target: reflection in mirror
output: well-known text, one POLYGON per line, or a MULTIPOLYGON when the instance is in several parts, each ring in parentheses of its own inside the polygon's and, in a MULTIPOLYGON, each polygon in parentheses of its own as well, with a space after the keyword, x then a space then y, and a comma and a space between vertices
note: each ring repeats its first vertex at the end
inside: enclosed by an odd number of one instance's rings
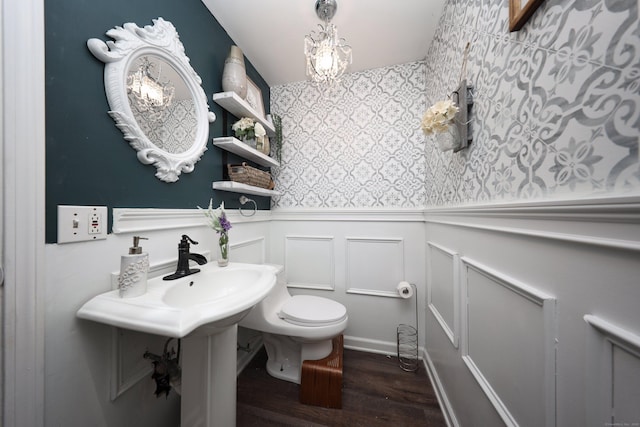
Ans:
POLYGON ((135 61, 129 69, 127 77, 127 92, 129 96, 129 100, 138 112, 144 113, 148 120, 157 121, 161 118, 163 111, 171 105, 175 91, 174 85, 166 76, 162 76, 162 61, 153 59, 148 56, 142 56, 135 61))
POLYGON ((192 67, 174 26, 168 21, 159 18, 152 21, 153 25, 142 28, 133 23, 111 29, 106 34, 115 40, 106 42, 95 38, 87 40, 87 46, 94 56, 105 63, 105 90, 110 108, 109 112, 126 139, 137 152, 137 159, 144 164, 152 164, 157 168, 156 177, 166 182, 176 182, 180 174, 192 172, 205 150, 209 131, 209 122, 215 121, 215 115, 209 111, 206 96, 201 86, 201 79, 192 67))
POLYGON ((155 146, 169 153, 182 153, 188 150, 194 143, 197 126, 197 119, 195 105, 188 89, 181 78, 171 66, 157 57, 146 55, 138 58, 134 61, 129 69, 127 77, 127 93, 130 106, 134 116, 142 131, 155 146))

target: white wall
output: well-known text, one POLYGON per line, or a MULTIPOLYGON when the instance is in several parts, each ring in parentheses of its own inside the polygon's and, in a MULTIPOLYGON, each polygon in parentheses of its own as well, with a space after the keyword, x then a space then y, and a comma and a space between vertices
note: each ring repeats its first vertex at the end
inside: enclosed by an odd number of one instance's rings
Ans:
POLYGON ((42 2, 32 1, 18 2, 2 1, 2 22, 0 26, 2 40, 13 40, 2 45, 2 104, 2 148, 3 152, 2 169, 3 224, 2 239, 5 276, 2 319, 3 335, 3 410, 1 424, 6 425, 26 425, 38 427, 43 425, 44 379, 43 293, 44 285, 42 278, 44 245, 44 102, 44 6, 42 2))
MULTIPOLYGON (((344 209, 298 210, 274 209, 271 226, 270 261, 285 266, 287 282, 293 294, 306 293, 330 298, 346 305, 349 321, 345 334, 345 346, 359 349, 396 354, 396 326, 401 323, 416 326, 415 299, 399 299, 396 287, 400 281, 407 281, 416 285, 420 304, 419 312, 424 313, 423 303, 425 292, 424 265, 424 228, 421 210, 348 210, 344 209)), ((420 345, 424 345, 424 328, 419 328, 421 334, 420 345)))
POLYGON ((640 239, 638 223, 640 201, 636 198, 548 204, 544 203, 448 210, 432 209, 427 211, 428 286, 433 297, 426 313, 427 347, 430 367, 449 404, 448 408, 460 426, 509 425, 532 426, 601 426, 607 423, 637 423, 640 419, 636 381, 640 373, 640 313, 637 309, 640 293, 638 286, 640 239), (589 325, 585 316, 596 316, 589 325), (437 313, 455 313, 451 316, 441 316, 437 313))
MULTIPOLYGON (((97 294, 111 290, 120 265, 120 255, 127 253, 133 235, 149 237, 142 245, 149 254, 152 268, 168 263, 168 270, 159 270, 154 274, 165 274, 176 267, 177 247, 182 234, 187 234, 200 244, 191 248, 192 252, 215 254, 216 234, 204 225, 203 216, 196 210, 155 210, 149 215, 147 210, 134 209, 117 211, 114 226, 115 234, 110 234, 106 240, 78 243, 46 245, 46 264, 45 391, 45 426, 56 426, 175 426, 179 424, 180 402, 175 393, 171 392, 168 399, 154 397, 155 385, 151 378, 150 361, 142 358, 144 351, 161 354, 166 338, 120 330, 104 325, 76 318, 75 314, 82 304, 97 294)), ((231 255, 233 261, 265 263, 267 251, 268 229, 264 216, 258 214, 250 220, 245 220, 234 212, 229 212, 233 227, 230 233, 231 255)), ((248 341, 254 336, 245 331, 242 338, 248 341)))

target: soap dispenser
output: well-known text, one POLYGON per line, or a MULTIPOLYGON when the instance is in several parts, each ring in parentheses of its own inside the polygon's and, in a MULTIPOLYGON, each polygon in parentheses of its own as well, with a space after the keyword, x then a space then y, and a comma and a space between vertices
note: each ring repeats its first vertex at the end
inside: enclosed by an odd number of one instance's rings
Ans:
POLYGON ((120 274, 118 280, 119 296, 122 298, 128 298, 143 295, 147 289, 147 278, 149 267, 149 262, 148 253, 143 253, 142 249, 139 245, 139 240, 148 240, 146 237, 133 236, 133 246, 129 248, 129 255, 122 255, 121 260, 120 274))

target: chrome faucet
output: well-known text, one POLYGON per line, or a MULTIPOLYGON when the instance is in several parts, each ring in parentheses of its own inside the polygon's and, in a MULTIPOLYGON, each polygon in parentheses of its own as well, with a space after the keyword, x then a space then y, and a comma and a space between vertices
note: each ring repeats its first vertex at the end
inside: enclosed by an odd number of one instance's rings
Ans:
POLYGON ((163 280, 173 280, 199 272, 201 269, 191 269, 189 266, 189 261, 193 260, 200 265, 206 264, 207 260, 202 254, 190 253, 190 243, 195 245, 199 244, 186 235, 182 235, 182 238, 178 246, 178 261, 176 273, 163 277, 163 280))

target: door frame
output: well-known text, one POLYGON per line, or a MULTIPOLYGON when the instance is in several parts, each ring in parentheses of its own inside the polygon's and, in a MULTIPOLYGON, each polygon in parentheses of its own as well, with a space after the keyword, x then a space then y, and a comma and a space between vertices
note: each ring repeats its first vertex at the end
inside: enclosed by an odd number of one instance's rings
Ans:
POLYGON ((4 366, 2 424, 8 427, 19 426, 44 427, 44 369, 45 245, 45 53, 44 0, 0 0, 3 9, 0 27, 3 43, 1 50, 3 70, 2 77, 2 137, 3 257, 5 276, 2 317, 4 366))

